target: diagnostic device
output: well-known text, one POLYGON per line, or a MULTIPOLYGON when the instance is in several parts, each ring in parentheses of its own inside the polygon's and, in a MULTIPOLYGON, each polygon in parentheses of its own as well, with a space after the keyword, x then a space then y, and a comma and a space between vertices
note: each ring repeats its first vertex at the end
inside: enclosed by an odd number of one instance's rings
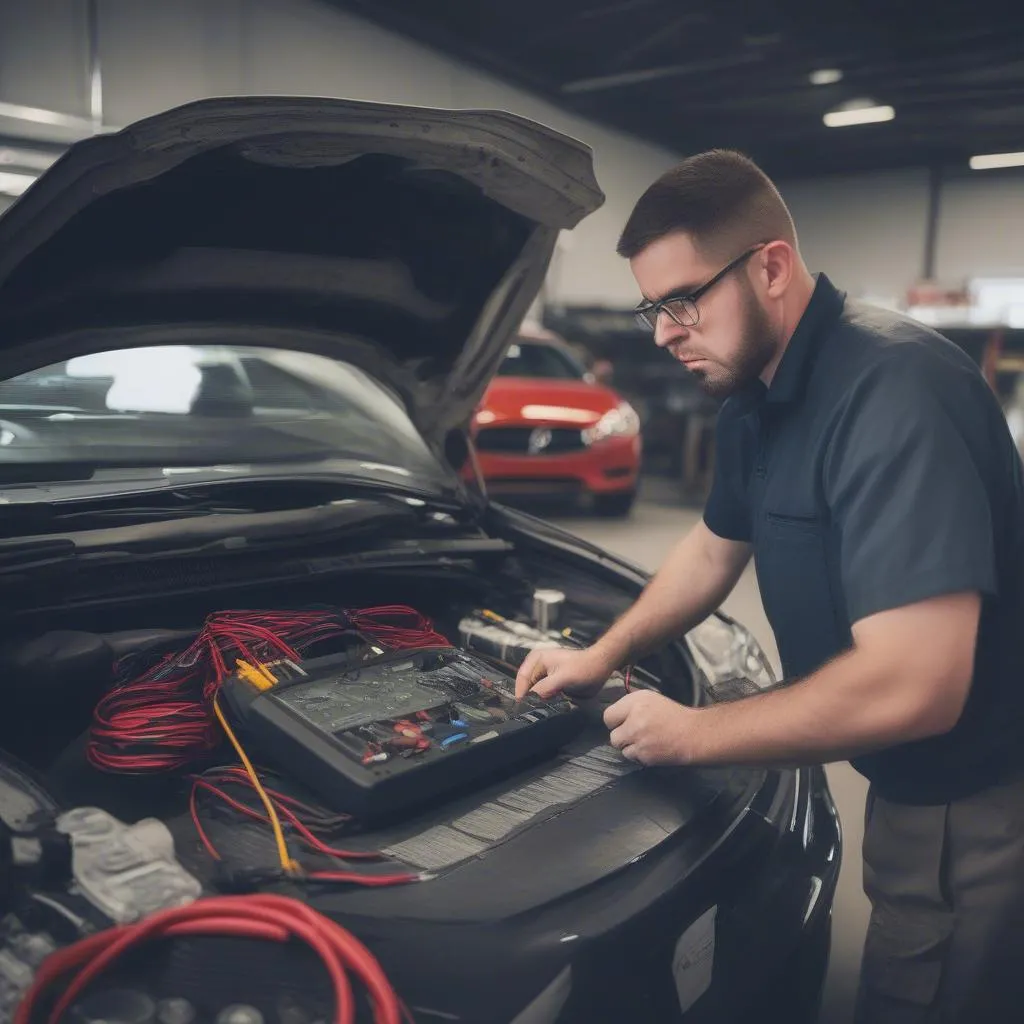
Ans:
POLYGON ((527 761, 557 752, 584 727, 583 709, 562 694, 546 701, 532 694, 517 703, 512 672, 479 653, 452 648, 430 648, 389 654, 356 664, 344 656, 308 660, 300 668, 293 663, 262 665, 257 675, 245 670, 225 681, 222 691, 228 711, 263 759, 317 793, 330 807, 366 820, 384 817, 444 796, 488 775, 504 773, 527 761))

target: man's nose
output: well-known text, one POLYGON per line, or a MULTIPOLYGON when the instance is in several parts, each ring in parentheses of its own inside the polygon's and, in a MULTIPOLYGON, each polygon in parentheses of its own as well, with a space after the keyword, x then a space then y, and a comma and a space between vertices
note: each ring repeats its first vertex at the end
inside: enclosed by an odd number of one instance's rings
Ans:
POLYGON ((654 342, 661 349, 677 342, 685 340, 688 329, 680 325, 664 311, 659 311, 654 332, 654 342))

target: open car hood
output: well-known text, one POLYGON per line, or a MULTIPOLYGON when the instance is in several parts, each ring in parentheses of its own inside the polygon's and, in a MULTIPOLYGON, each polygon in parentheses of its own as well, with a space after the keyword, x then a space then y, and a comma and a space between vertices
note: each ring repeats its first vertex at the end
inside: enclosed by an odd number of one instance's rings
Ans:
POLYGON ((559 230, 570 229, 603 202, 587 147, 544 127, 507 113, 439 110, 313 98, 229 98, 197 102, 147 119, 124 130, 75 144, 0 220, 0 379, 91 351, 161 342, 154 326, 214 325, 294 328, 297 347, 344 359, 365 369, 401 395, 418 429, 434 444, 469 419, 542 282, 559 230), (146 327, 141 340, 129 328, 146 327))

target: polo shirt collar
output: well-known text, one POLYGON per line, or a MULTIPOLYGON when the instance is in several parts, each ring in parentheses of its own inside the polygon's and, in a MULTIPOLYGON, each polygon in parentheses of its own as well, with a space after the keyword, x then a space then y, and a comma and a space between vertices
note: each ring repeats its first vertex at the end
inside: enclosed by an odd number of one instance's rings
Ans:
POLYGON ((800 396, 823 336, 842 313, 846 295, 835 288, 824 273, 816 275, 816 284, 808 305, 791 337, 770 385, 765 393, 762 389, 765 403, 776 405, 792 402, 800 396))

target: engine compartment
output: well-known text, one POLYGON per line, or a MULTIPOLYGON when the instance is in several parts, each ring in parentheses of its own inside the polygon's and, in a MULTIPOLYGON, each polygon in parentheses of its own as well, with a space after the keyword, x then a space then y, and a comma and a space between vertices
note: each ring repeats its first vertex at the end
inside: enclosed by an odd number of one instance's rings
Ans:
MULTIPOLYGON (((64 590, 59 604, 48 587, 27 594, 0 650, 10 712, 0 718, 0 747, 37 771, 62 808, 94 806, 126 822, 153 816, 171 824, 172 831, 196 848, 196 822, 187 811, 197 798, 192 776, 239 762, 213 713, 211 698, 222 680, 207 670, 169 695, 161 690, 168 680, 150 678, 163 662, 186 655, 196 661, 196 642, 218 621, 230 639, 241 620, 257 631, 276 621, 317 616, 344 627, 310 632, 301 645, 302 659, 350 658, 352 666, 402 648, 448 643, 455 650, 496 658, 509 680, 531 645, 495 648, 465 633, 466 622, 475 621, 483 634, 498 624, 570 646, 583 646, 596 638, 635 597, 623 579, 606 581, 573 555, 490 538, 473 538, 465 550, 423 551, 404 557, 399 567, 371 552, 365 566, 352 567, 352 555, 326 556, 305 574, 293 573, 281 558, 247 559, 242 579, 227 560, 213 575, 182 559, 129 570, 133 598, 125 601, 114 592, 126 579, 103 572, 96 574, 108 591, 87 578, 64 590), (359 634, 358 611, 399 608, 421 617, 421 630, 393 644, 394 633, 359 634), (111 722, 127 720, 143 745, 110 740, 111 722), (538 612, 537 595, 556 593, 554 607, 538 612), (138 590, 138 575, 149 574, 149 586, 138 590), (135 693, 129 707, 121 707, 126 690, 135 693), (179 750, 179 726, 184 729, 186 749, 179 750), (183 718, 175 702, 191 704, 183 718), (545 630, 538 630, 537 614, 543 614, 545 630)), ((637 685, 656 686, 683 702, 693 702, 695 673, 681 646, 671 647, 632 669, 637 685)), ((264 858, 275 864, 265 826, 246 846, 243 862, 251 867, 264 858)), ((276 780, 280 789, 317 806, 319 798, 286 770, 276 780)), ((485 792, 494 781, 487 772, 466 778, 462 793, 485 792)), ((219 676, 233 672, 240 649, 228 642, 219 676)), ((413 819, 445 811, 445 797, 417 807, 413 819)), ((596 709, 591 712, 590 743, 607 737, 596 709)), ((337 822, 352 809, 333 805, 322 815, 337 822)), ((400 828, 391 837, 397 845, 409 837, 400 828)), ((209 851, 197 849, 201 864, 208 869, 209 851)), ((581 798, 589 793, 569 786, 569 796, 581 798)))
MULTIPOLYGON (((636 597, 621 586, 608 585, 574 563, 510 550, 461 558, 422 558, 423 566, 391 568, 386 564, 282 581, 275 570, 261 581, 260 566, 250 565, 246 581, 236 583, 230 572, 216 578, 191 573, 184 560, 138 573, 133 585, 150 581, 129 599, 114 597, 75 603, 69 600, 35 607, 23 595, 20 610, 9 617, 0 644, 0 665, 8 711, 0 720, 0 746, 43 773, 88 729, 94 707, 114 683, 116 663, 185 646, 199 634, 208 616, 225 609, 268 609, 278 611, 318 608, 371 608, 400 605, 412 608, 434 623, 438 632, 458 644, 460 621, 477 610, 488 609, 511 621, 533 622, 533 592, 552 588, 565 594, 557 625, 583 644, 597 637, 636 597)), ((666 650, 641 666, 672 697, 691 704, 695 699, 692 667, 680 650, 666 650)), ((330 653, 329 646, 321 645, 313 654, 330 653)), ((63 587, 65 597, 75 590, 63 587)))
MULTIPOLYGON (((514 638, 499 653, 514 662, 537 636, 577 645, 592 641, 635 598, 628 579, 605 579, 584 561, 545 548, 490 544, 475 554, 423 554, 419 564, 320 567, 314 578, 282 580, 278 564, 263 578, 252 568, 244 584, 229 577, 195 586, 179 561, 171 583, 155 571, 151 588, 127 601, 110 596, 41 608, 26 600, 10 625, 0 658, 21 706, 18 718, 4 717, 0 745, 13 747, 52 793, 74 827, 120 836, 129 869, 106 873, 99 861, 77 871, 72 902, 61 896, 60 905, 102 927, 122 905, 127 916, 153 909, 144 899, 133 911, 131 878, 144 869, 163 879, 161 893, 190 892, 191 879, 207 894, 272 891, 292 894, 371 944, 385 941, 385 968, 401 991, 435 993, 440 976, 421 977, 413 951, 447 928, 479 968, 488 957, 535 942, 550 911, 571 896, 580 898, 718 808, 720 814, 759 784, 753 773, 642 773, 609 748, 600 714, 624 689, 621 677, 586 711, 587 723, 579 738, 503 772, 468 777, 464 786, 370 828, 272 764, 256 765, 303 867, 301 883, 281 872, 269 819, 229 743, 165 771, 109 771, 89 757, 97 706, 171 654, 185 652, 219 611, 241 609, 248 616, 345 612, 403 605, 456 651, 495 653, 486 629, 504 622, 514 638), (494 885, 514 864, 550 848, 573 848, 581 836, 603 836, 587 857, 519 877, 512 888, 494 885), (620 823, 615 837, 604 835, 608 819, 620 823), (493 931, 485 922, 504 919, 511 927, 493 931), (480 627, 474 637, 465 632, 470 619, 480 627)), ((280 962, 257 955, 268 977, 255 984, 243 947, 227 942, 215 971, 204 942, 181 939, 171 962, 110 978, 139 992, 175 997, 209 992, 210 1005, 226 1005, 244 993, 252 1004, 271 1008, 282 988, 280 962)), ((633 668, 633 685, 659 687, 682 701, 691 701, 697 673, 679 645, 633 668)), ((319 1008, 329 999, 308 958, 289 961, 296 983, 285 986, 292 1010, 312 992, 319 1008)), ((302 665, 348 652, 356 665, 366 652, 341 631, 304 646, 302 665)), ((454 997, 491 1005, 494 986, 474 984, 454 997)), ((525 957, 522 969, 539 978, 547 969, 525 957)), ((517 1000, 511 976, 508 1000, 517 1000)), ((441 1007, 449 996, 431 995, 441 1007)))

